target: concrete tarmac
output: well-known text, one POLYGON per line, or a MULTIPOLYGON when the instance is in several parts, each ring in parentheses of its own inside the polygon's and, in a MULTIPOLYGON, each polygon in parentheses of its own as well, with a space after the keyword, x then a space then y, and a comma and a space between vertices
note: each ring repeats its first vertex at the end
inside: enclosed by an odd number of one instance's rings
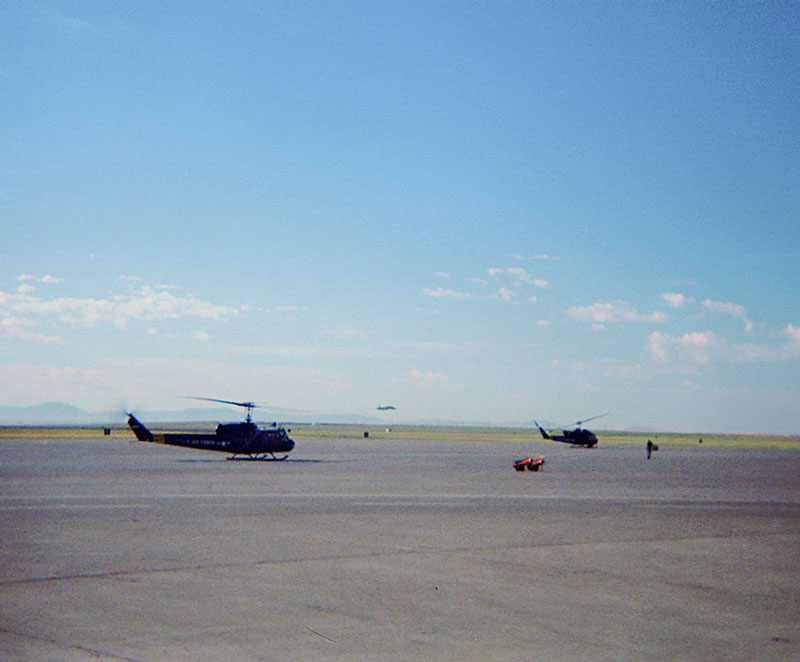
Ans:
POLYGON ((0 660, 229 660, 608 660, 677 661, 800 660, 800 452, 664 446, 647 461, 644 445, 574 449, 555 443, 494 443, 297 439, 297 449, 285 463, 227 462, 222 454, 131 442, 121 433, 108 439, 11 440, 0 443, 0 660), (514 472, 511 461, 542 452, 548 461, 542 472, 514 472))

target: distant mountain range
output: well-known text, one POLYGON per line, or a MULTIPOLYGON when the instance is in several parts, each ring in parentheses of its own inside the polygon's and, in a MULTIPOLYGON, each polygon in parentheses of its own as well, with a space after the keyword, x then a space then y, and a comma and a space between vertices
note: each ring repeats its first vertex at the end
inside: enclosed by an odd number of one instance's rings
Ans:
MULTIPOLYGON (((27 407, 0 406, 0 426, 47 426, 51 425, 82 426, 100 425, 105 426, 124 424, 126 420, 125 411, 107 411, 89 412, 65 403, 51 402, 27 407)), ((267 409, 259 409, 252 414, 257 422, 354 424, 389 425, 412 425, 530 427, 530 423, 511 423, 505 424, 482 422, 470 422, 436 419, 414 420, 399 420, 395 413, 383 417, 355 414, 328 414, 272 412, 267 409)), ((205 408, 189 408, 175 411, 138 410, 134 413, 145 423, 210 422, 243 420, 245 414, 229 407, 209 407, 205 408)))
POLYGON ((71 405, 52 402, 26 407, 0 406, 0 425, 72 425, 110 423, 115 419, 121 419, 119 411, 114 414, 97 412, 91 414, 71 405))

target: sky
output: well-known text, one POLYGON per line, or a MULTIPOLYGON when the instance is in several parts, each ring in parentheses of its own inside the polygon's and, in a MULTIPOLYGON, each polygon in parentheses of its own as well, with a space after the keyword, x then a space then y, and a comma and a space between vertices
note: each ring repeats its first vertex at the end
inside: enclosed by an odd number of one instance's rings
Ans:
POLYGON ((499 424, 544 420, 565 425, 603 412, 596 428, 800 434, 800 5, 796 2, 313 2, 1 2, 0 9, 0 405, 27 406, 56 400, 92 411, 184 409, 183 395, 254 401, 286 413, 374 415, 393 423, 429 419, 499 424))

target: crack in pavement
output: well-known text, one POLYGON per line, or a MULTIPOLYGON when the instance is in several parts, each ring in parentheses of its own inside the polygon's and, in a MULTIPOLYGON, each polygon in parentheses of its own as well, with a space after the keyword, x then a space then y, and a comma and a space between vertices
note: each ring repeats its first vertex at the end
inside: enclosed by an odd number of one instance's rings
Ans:
POLYGON ((33 642, 49 644, 49 645, 82 653, 88 653, 101 659, 117 660, 121 662, 144 662, 141 659, 118 655, 101 650, 84 646, 63 642, 52 638, 33 635, 7 628, 0 628, 0 634, 8 635, 32 641, 33 642))
POLYGON ((507 550, 536 549, 552 549, 588 546, 609 546, 636 543, 658 543, 703 540, 707 541, 785 536, 787 532, 755 532, 712 536, 685 536, 623 539, 610 541, 583 541, 536 544, 532 543, 504 545, 485 545, 445 548, 412 549, 380 551, 346 554, 336 554, 323 556, 252 560, 239 562, 224 562, 127 570, 78 573, 70 575, 55 575, 40 577, 4 580, 0 581, 0 587, 17 585, 87 579, 125 578, 140 575, 237 568, 287 564, 397 557, 429 554, 438 555, 477 553, 507 550))

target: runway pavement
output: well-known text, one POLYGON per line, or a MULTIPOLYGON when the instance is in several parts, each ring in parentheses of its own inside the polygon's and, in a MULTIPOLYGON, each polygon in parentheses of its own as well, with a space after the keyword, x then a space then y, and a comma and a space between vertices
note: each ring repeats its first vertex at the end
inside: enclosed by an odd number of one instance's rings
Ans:
POLYGON ((346 439, 298 441, 291 459, 283 463, 228 462, 222 454, 129 442, 128 434, 106 439, 11 440, 0 443, 0 659, 7 660, 536 660, 800 660, 800 452, 664 446, 647 461, 645 448, 626 446, 572 449, 555 443, 483 443, 346 439), (548 460, 543 472, 515 472, 511 462, 539 452, 548 460))

